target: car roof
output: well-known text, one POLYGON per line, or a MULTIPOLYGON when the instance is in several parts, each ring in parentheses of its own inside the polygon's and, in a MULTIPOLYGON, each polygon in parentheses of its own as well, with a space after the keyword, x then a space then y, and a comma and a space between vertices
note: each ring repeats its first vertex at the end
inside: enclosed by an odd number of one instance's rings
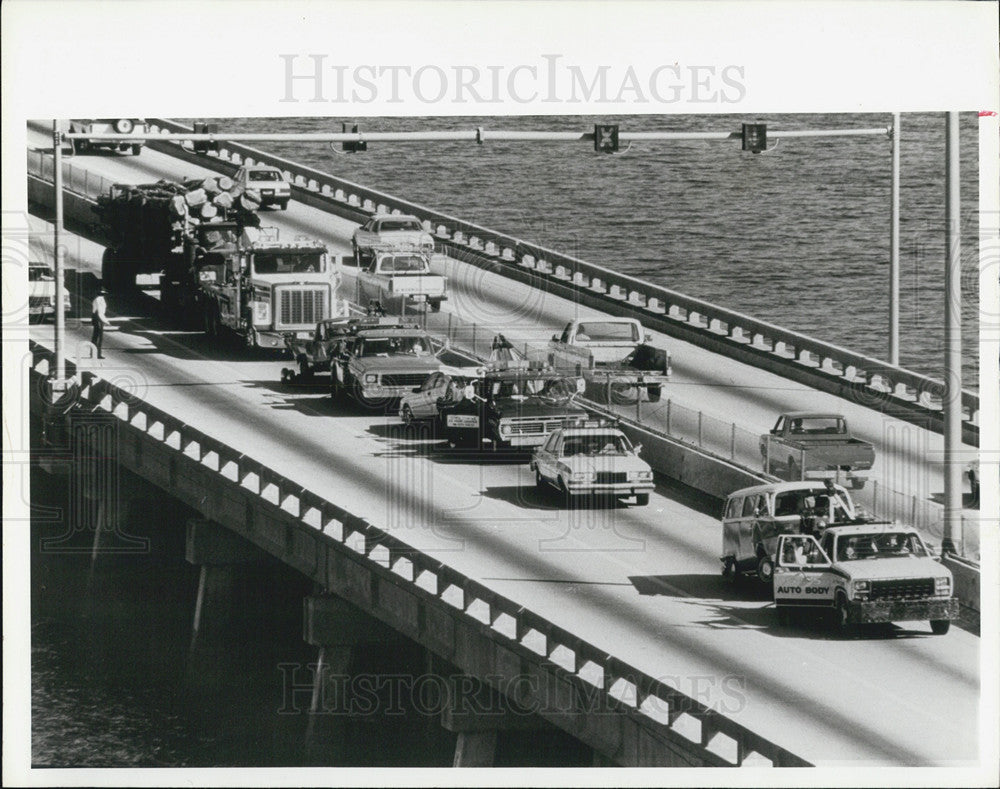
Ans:
POLYGON ((390 219, 407 220, 413 220, 419 223, 420 219, 413 215, 405 214, 383 213, 377 213, 372 215, 371 219, 376 220, 390 219))
POLYGON ((863 524, 828 526, 824 533, 828 532, 841 536, 852 536, 876 533, 891 532, 918 533, 914 527, 887 521, 876 521, 863 524))
POLYGON ((414 336, 422 338, 430 336, 424 330, 417 328, 394 327, 384 328, 377 328, 365 329, 358 332, 357 336, 363 338, 384 338, 409 337, 414 336))
MULTIPOLYGON (((770 492, 779 493, 790 491, 825 491, 826 487, 824 482, 820 480, 807 480, 803 481, 789 481, 763 484, 736 490, 727 497, 751 495, 770 492)), ((838 492, 843 492, 845 488, 837 486, 838 492)))
POLYGON ((786 412, 784 416, 791 419, 800 418, 833 418, 842 419, 844 418, 843 414, 831 412, 805 411, 793 411, 791 412, 786 412))
POLYGON ((611 434, 623 436, 625 435, 619 428, 610 427, 596 427, 584 428, 576 427, 560 428, 557 432, 561 432, 563 436, 603 435, 611 434))
POLYGON ((245 170, 262 170, 282 172, 278 167, 272 165, 262 164, 255 164, 251 165, 244 165, 245 170))

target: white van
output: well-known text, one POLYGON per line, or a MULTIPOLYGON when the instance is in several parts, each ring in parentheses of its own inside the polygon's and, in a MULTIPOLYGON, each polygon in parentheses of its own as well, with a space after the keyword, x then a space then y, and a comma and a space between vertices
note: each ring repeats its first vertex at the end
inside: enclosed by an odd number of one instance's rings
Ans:
POLYGON ((764 583, 769 584, 773 581, 775 552, 779 534, 820 533, 829 525, 856 523, 863 519, 863 514, 855 505, 846 489, 827 480, 806 480, 765 484, 738 490, 727 497, 722 517, 723 530, 722 551, 723 575, 734 581, 740 574, 754 574, 764 583))

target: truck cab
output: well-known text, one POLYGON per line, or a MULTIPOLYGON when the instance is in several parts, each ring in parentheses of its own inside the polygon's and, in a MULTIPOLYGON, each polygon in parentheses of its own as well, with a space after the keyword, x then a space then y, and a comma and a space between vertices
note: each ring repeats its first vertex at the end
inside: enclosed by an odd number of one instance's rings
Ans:
POLYGON ((785 534, 778 538, 772 595, 780 617, 785 621, 792 610, 804 610, 814 615, 831 614, 838 630, 846 633, 854 624, 917 620, 928 620, 933 634, 943 635, 948 632, 951 620, 959 616, 959 602, 953 595, 952 573, 936 560, 917 532, 911 528, 894 524, 862 524, 830 527, 820 538, 809 534, 785 534))
POLYGON ((490 441, 491 448, 509 447, 527 449, 543 444, 551 433, 562 427, 565 421, 586 419, 586 411, 574 401, 582 387, 582 380, 548 368, 533 368, 526 364, 486 371, 482 378, 473 382, 474 394, 456 402, 439 405, 439 430, 452 446, 479 448, 484 440, 490 441))
POLYGON ((254 228, 245 228, 236 243, 212 249, 201 257, 200 279, 210 313, 209 324, 216 322, 241 334, 248 347, 285 348, 288 336, 306 339, 313 333, 317 324, 327 318, 348 318, 347 302, 336 298, 340 277, 339 269, 330 261, 326 247, 315 241, 300 238, 290 242, 279 241, 276 232, 266 235, 254 228))

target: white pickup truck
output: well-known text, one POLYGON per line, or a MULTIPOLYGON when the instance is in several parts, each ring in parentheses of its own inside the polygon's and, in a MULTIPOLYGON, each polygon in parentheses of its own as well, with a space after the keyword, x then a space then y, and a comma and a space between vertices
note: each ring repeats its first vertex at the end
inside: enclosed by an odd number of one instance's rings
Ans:
POLYGON ((929 621, 932 633, 940 636, 948 632, 951 620, 959 616, 959 602, 953 595, 953 579, 950 570, 935 560, 917 532, 908 527, 883 522, 853 525, 831 526, 824 531, 819 541, 811 534, 782 534, 778 539, 773 582, 774 603, 782 620, 788 620, 792 611, 801 610, 819 614, 830 613, 838 630, 846 633, 854 624, 917 620, 929 621))
POLYGON ((389 249, 374 251, 372 255, 358 271, 357 278, 358 299, 360 304, 364 305, 377 300, 388 312, 400 312, 403 306, 424 304, 432 311, 439 312, 442 301, 447 299, 447 279, 431 271, 429 255, 423 252, 389 249))
POLYGON ((599 397, 609 403, 628 404, 645 395, 651 403, 660 400, 663 385, 671 376, 671 359, 668 350, 649 344, 649 337, 638 320, 631 318, 600 317, 591 319, 573 321, 567 324, 561 335, 554 335, 545 352, 547 362, 559 370, 577 370, 586 380, 590 397, 599 397))

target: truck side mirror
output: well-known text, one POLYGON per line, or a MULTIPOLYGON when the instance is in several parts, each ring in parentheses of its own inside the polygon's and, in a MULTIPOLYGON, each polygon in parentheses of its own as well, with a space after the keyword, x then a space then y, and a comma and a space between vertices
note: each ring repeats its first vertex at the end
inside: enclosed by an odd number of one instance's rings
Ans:
POLYGON ((646 332, 643 336, 643 341, 646 343, 650 343, 652 340, 652 336, 650 333, 646 332))
POLYGON ((553 334, 551 340, 554 342, 559 342, 561 337, 557 334, 553 334))
POLYGON ((634 446, 634 450, 633 451, 636 456, 638 456, 644 446, 640 443, 639 443, 634 446))

